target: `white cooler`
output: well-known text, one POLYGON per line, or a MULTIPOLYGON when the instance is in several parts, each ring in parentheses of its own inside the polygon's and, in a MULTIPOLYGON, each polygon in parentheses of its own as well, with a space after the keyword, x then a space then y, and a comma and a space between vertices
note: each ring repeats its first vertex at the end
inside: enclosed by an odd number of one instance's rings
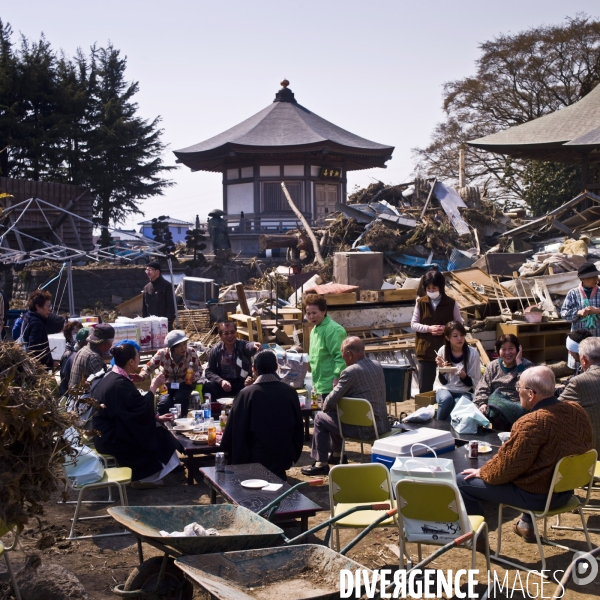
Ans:
MULTIPOLYGON (((394 463, 397 456, 410 456, 413 444, 419 443, 427 445, 434 450, 438 455, 455 449, 455 441, 451 432, 443 431, 425 427, 405 432, 375 441, 372 447, 371 457, 371 461, 384 464, 389 470, 394 463)), ((424 446, 416 446, 413 452, 414 456, 434 456, 424 446)))

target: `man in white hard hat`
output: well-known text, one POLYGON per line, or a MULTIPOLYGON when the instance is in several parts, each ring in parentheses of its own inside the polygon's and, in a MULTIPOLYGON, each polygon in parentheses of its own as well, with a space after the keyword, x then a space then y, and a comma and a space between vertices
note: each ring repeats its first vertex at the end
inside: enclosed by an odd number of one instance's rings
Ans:
POLYGON ((166 347, 158 351, 155 355, 142 369, 139 375, 130 377, 134 381, 142 381, 152 375, 153 371, 157 369, 163 372, 165 376, 168 395, 161 398, 157 406, 158 415, 166 414, 176 404, 181 404, 181 417, 187 416, 191 394, 202 375, 202 370, 195 349, 187 345, 188 338, 183 330, 173 330, 167 334, 165 341, 166 347), (192 369, 192 376, 187 375, 188 369, 192 369))

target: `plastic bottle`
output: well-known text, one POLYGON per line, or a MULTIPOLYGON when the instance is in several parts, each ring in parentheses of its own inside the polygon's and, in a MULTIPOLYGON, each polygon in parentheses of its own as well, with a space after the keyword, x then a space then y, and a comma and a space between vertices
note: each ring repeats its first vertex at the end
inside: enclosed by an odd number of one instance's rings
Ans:
POLYGON ((184 382, 188 385, 192 385, 194 382, 194 375, 195 375, 193 367, 193 364, 190 360, 189 365, 189 366, 186 372, 184 382))
POLYGON ((208 422, 207 435, 208 433, 208 440, 207 442, 209 446, 213 446, 216 445, 216 433, 217 435, 216 426, 213 418, 210 418, 208 422))
POLYGON ((205 401, 202 408, 203 408, 204 414, 204 419, 206 420, 211 418, 211 401, 210 394, 206 394, 205 397, 205 401))
POLYGON ((219 418, 219 422, 221 427, 221 430, 224 430, 227 420, 226 410, 222 410, 219 418))

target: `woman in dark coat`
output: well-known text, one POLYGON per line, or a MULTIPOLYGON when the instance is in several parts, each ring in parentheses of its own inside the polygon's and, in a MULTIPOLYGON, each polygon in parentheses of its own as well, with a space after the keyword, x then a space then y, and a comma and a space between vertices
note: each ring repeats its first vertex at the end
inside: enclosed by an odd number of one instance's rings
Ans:
POLYGON ((23 319, 21 330, 21 335, 26 347, 27 352, 35 356, 47 369, 52 369, 54 365, 49 344, 48 335, 62 332, 65 322, 64 318, 52 313, 52 296, 49 292, 38 289, 32 292, 28 299, 28 311, 23 319))
POLYGON ((163 423, 174 419, 170 413, 162 416, 155 415, 154 406, 154 395, 159 387, 164 384, 164 378, 162 374, 152 380, 149 392, 143 396, 128 377, 138 371, 140 356, 134 346, 126 343, 110 349, 116 364, 94 390, 94 397, 101 406, 93 419, 93 426, 101 435, 95 437, 94 442, 98 452, 114 455, 121 466, 126 466, 132 468, 132 488, 137 489, 160 487, 164 485, 162 478, 180 464, 176 453, 177 443, 172 435, 164 428, 163 423))

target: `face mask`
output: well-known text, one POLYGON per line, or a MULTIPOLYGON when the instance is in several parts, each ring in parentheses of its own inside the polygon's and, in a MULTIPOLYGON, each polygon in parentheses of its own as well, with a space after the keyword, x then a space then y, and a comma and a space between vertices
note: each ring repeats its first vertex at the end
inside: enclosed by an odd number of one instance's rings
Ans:
POLYGON ((437 299, 440 295, 440 293, 438 292, 426 292, 427 296, 431 299, 433 300, 437 299))

